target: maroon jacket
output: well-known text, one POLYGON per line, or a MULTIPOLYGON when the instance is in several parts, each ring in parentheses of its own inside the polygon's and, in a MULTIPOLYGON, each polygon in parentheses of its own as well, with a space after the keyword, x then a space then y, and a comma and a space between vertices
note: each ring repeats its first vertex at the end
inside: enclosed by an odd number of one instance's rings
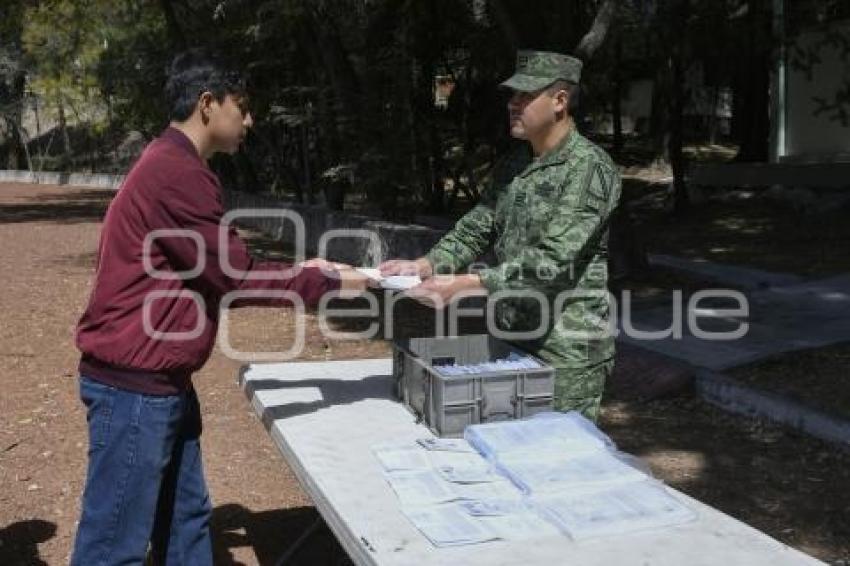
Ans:
MULTIPOLYGON (((219 182, 198 154, 190 139, 171 127, 149 145, 132 168, 109 208, 101 232, 94 284, 87 308, 77 326, 76 343, 81 352, 80 374, 123 389, 152 394, 172 394, 190 387, 192 373, 201 368, 211 354, 218 326, 219 303, 232 291, 289 291, 299 295, 307 306, 315 305, 324 293, 338 289, 340 281, 324 277, 318 268, 287 271, 289 264, 254 261, 231 225, 227 231, 220 227, 224 212, 219 182), (191 236, 151 233, 169 229, 192 231, 191 236), (275 279, 251 279, 260 271, 275 279), (232 269, 228 274, 224 267, 227 262, 232 269), (145 261, 146 237, 149 250, 145 261)), ((285 298, 242 298, 230 306, 258 305, 279 306, 292 304, 285 298)))

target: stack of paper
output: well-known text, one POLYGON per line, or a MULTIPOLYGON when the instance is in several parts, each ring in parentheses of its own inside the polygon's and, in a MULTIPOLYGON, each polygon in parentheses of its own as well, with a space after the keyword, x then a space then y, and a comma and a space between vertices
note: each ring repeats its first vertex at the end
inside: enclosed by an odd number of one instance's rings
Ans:
POLYGON ((465 375, 469 375, 510 370, 535 369, 541 368, 541 364, 534 358, 526 355, 522 355, 512 351, 506 358, 475 364, 434 365, 433 367, 440 373, 447 376, 465 375))
POLYGON ((447 468, 491 470, 491 464, 475 451, 462 439, 451 439, 457 442, 463 442, 467 449, 446 450, 442 449, 429 450, 417 443, 403 444, 385 444, 374 446, 372 450, 385 472, 406 471, 419 471, 438 470, 442 468, 447 468))
POLYGON ((423 438, 417 439, 417 444, 428 450, 437 451, 464 452, 475 452, 475 449, 464 439, 442 438, 432 437, 430 438, 423 438))
POLYGON ((438 439, 441 444, 438 448, 426 449, 422 443, 379 445, 372 448, 373 453, 383 468, 385 477, 403 503, 413 505, 433 504, 463 499, 497 498, 502 499, 518 499, 522 494, 506 477, 496 472, 492 465, 461 439, 452 439, 448 442, 438 439))
POLYGON ((386 479, 404 506, 430 505, 461 500, 521 500, 521 494, 513 484, 502 477, 497 477, 491 481, 471 483, 457 483, 447 480, 434 471, 406 471, 402 472, 390 472, 385 474, 386 479))
POLYGON ((493 460, 524 457, 537 458, 544 454, 571 454, 602 450, 615 447, 613 442, 589 421, 576 412, 565 413, 540 413, 529 419, 474 425, 468 426, 463 436, 475 449, 487 458, 493 460))
POLYGON ((436 546, 447 546, 477 543, 506 538, 517 539, 557 533, 556 529, 523 501, 522 494, 509 479, 497 473, 491 464, 478 453, 463 439, 439 439, 429 438, 408 444, 378 445, 371 449, 384 471, 384 476, 401 503, 401 510, 416 527, 436 546))
POLYGON ((629 532, 654 527, 668 526, 693 519, 695 515, 690 509, 673 497, 647 474, 628 463, 628 456, 616 452, 613 442, 591 422, 575 412, 541 414, 526 420, 469 426, 464 437, 484 455, 529 498, 530 505, 562 532, 575 539, 629 532))
POLYGON ((359 272, 373 280, 379 282, 382 288, 393 290, 399 290, 404 291, 419 285, 422 282, 420 276, 406 276, 402 275, 388 276, 383 276, 377 268, 355 268, 359 272))
POLYGON ((616 452, 613 442, 592 423, 576 412, 568 413, 544 413, 525 420, 472 425, 465 431, 465 439, 420 439, 416 443, 375 446, 373 451, 406 516, 434 545, 443 546, 478 543, 500 539, 520 540, 562 533, 577 540, 678 524, 695 518, 695 513, 644 472, 629 463, 627 455, 616 452))
POLYGON ((571 490, 612 486, 647 479, 646 474, 622 461, 617 454, 606 450, 599 450, 586 453, 571 454, 542 454, 536 458, 520 457, 499 458, 498 468, 518 486, 525 494, 543 494, 571 490))
POLYGON ((487 542, 498 538, 495 532, 456 505, 451 504, 437 506, 406 508, 402 507, 402 511, 416 528, 422 532, 435 546, 454 546, 487 542))
POLYGON ((486 542, 494 540, 526 540, 539 537, 559 534, 556 528, 529 506, 520 502, 516 502, 509 505, 488 505, 491 509, 484 514, 477 509, 482 506, 477 502, 460 501, 441 505, 401 509, 410 521, 436 546, 451 546, 486 542))
POLYGON ((647 529, 671 526, 693 520, 697 516, 692 510, 668 493, 664 486, 652 480, 644 480, 596 491, 554 494, 533 498, 535 507, 557 527, 571 538, 578 540, 601 536, 622 534, 647 529))

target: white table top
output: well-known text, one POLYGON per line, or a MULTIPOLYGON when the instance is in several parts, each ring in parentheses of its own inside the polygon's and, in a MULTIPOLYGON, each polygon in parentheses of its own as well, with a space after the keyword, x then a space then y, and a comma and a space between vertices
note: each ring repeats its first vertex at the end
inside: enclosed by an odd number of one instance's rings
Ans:
POLYGON ((777 541, 755 529, 668 487, 671 493, 688 504, 699 515, 696 521, 675 527, 575 543, 565 536, 549 536, 527 541, 499 541, 459 547, 436 548, 402 515, 396 496, 381 474, 381 468, 369 449, 380 442, 405 442, 432 435, 424 425, 416 424, 412 415, 392 397, 391 359, 349 361, 254 364, 244 369, 239 381, 274 440, 315 505, 355 563, 381 565, 547 565, 689 565, 756 566, 760 565, 823 564, 815 559, 777 541))

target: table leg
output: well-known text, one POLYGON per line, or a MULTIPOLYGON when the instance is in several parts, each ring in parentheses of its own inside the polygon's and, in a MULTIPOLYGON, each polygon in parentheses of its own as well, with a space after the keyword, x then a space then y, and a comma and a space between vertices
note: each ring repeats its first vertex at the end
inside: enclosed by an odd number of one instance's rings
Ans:
POLYGON ((300 547, 312 534, 316 532, 323 523, 323 519, 320 514, 315 520, 294 542, 281 556, 275 564, 277 566, 285 566, 287 563, 297 551, 300 547))

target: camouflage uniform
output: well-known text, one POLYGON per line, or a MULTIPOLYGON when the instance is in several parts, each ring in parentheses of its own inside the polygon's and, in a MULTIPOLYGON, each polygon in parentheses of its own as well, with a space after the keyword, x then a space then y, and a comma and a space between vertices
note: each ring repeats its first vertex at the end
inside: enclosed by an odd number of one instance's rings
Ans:
POLYGON ((492 245, 499 265, 479 271, 479 275, 492 300, 497 293, 511 295, 495 302, 495 322, 499 329, 515 332, 545 327, 545 333, 539 338, 512 340, 514 344, 538 355, 557 370, 555 387, 556 407, 560 410, 578 410, 590 418, 597 419, 604 383, 613 366, 614 346, 612 333, 606 331, 610 322, 607 295, 607 256, 608 222, 620 196, 620 179, 614 164, 607 153, 573 130, 555 147, 535 160, 526 146, 510 154, 496 166, 492 182, 476 207, 464 216, 432 249, 426 256, 438 273, 454 273, 464 269, 492 245))

